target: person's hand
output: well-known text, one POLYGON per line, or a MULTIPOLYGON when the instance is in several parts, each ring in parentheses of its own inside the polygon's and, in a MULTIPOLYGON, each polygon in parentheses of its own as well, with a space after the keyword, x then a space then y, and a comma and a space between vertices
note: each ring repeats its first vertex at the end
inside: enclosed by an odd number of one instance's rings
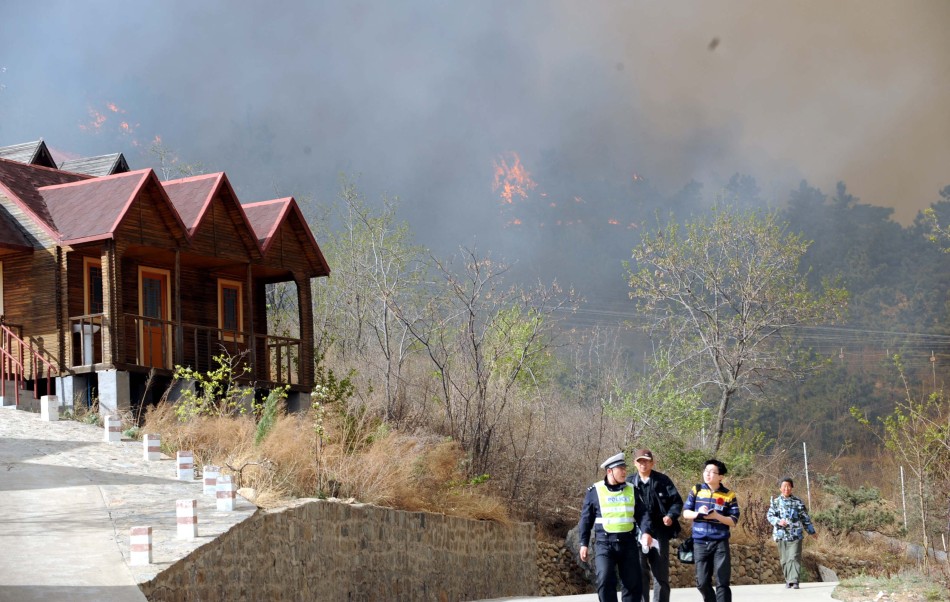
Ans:
POLYGON ((787 520, 783 518, 778 522, 778 526, 779 526, 783 527, 788 525, 788 521, 787 520))
POLYGON ((653 537, 649 534, 647 533, 646 535, 645 533, 643 538, 645 546, 648 548, 652 545, 653 541, 653 537))
POLYGON ((581 561, 583 562, 587 562, 588 554, 588 547, 586 546, 582 546, 579 552, 581 561))
POLYGON ((674 523, 673 522, 672 518, 668 516, 664 516, 662 520, 663 524, 666 526, 670 526, 674 523))
POLYGON ((733 526, 733 522, 729 517, 713 509, 707 516, 706 518, 710 520, 714 520, 721 523, 729 526, 733 526))
POLYGON ((695 511, 699 514, 705 514, 709 513, 709 511, 708 506, 704 505, 702 505, 695 511))

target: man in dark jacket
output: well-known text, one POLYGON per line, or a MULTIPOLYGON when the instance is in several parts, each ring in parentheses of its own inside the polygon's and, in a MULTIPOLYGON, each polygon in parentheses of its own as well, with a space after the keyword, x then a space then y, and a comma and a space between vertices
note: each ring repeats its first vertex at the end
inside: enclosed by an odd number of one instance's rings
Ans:
POLYGON ((650 529, 642 539, 639 559, 642 578, 642 602, 649 602, 650 575, 652 572, 653 590, 653 602, 670 602, 669 567, 669 541, 678 534, 680 527, 678 520, 683 508, 683 501, 674 484, 668 476, 653 469, 654 465, 653 453, 648 449, 640 449, 635 451, 636 457, 637 474, 627 478, 627 483, 633 485, 635 493, 635 517, 638 524, 642 521, 643 515, 647 516, 650 529), (643 553, 643 546, 648 550, 643 553))
MULTIPOLYGON (((641 594, 641 580, 637 562, 638 558, 637 525, 635 518, 635 495, 632 486, 626 482, 626 465, 623 452, 607 459, 600 467, 605 470, 605 477, 589 487, 585 495, 578 527, 580 543, 580 561, 587 562, 589 558, 589 545, 592 528, 596 543, 594 562, 599 602, 617 602, 617 574, 619 574, 623 592, 622 602, 638 602, 641 594)), ((649 519, 646 515, 639 524, 641 531, 650 531, 649 519)))

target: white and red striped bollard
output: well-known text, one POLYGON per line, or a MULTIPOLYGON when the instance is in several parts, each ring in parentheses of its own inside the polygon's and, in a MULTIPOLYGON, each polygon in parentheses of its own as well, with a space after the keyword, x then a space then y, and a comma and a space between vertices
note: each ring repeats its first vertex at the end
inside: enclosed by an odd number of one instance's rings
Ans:
POLYGON ((198 533, 197 522, 197 500, 192 499, 188 500, 176 500, 176 508, 177 534, 178 538, 191 539, 196 538, 198 533))
POLYGON ((217 506, 217 510, 226 511, 233 511, 235 506, 236 492, 236 487, 230 475, 223 475, 218 477, 217 482, 216 500, 217 506))
POLYGON ((108 416, 104 418, 104 441, 109 442, 120 442, 122 435, 122 424, 120 416, 108 416))
POLYGON ((152 526, 135 526, 130 528, 130 565, 147 565, 152 563, 152 526))
POLYGON ((157 461, 161 459, 162 455, 160 445, 160 436, 157 434, 145 434, 143 437, 143 452, 144 460, 149 461, 157 461))
POLYGON ((59 421, 59 403, 58 396, 54 395, 45 395, 41 397, 40 409, 42 421, 59 421))
POLYGON ((192 451, 178 451, 176 455, 177 459, 177 479, 184 481, 194 481, 194 455, 192 451))
POLYGON ((217 480, 219 477, 220 471, 220 467, 212 465, 206 465, 202 467, 203 479, 203 493, 207 495, 215 495, 217 490, 217 480))

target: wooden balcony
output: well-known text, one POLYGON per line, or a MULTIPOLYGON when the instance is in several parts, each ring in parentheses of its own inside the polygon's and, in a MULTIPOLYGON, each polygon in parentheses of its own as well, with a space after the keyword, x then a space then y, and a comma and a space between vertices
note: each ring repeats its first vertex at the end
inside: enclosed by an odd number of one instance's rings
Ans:
POLYGON ((309 387, 313 384, 305 382, 301 356, 301 339, 260 334, 187 323, 177 324, 171 321, 124 313, 118 329, 113 328, 103 313, 70 317, 70 331, 73 337, 72 352, 68 363, 73 372, 88 372, 110 366, 120 369, 139 372, 154 369, 162 373, 172 374, 175 366, 184 366, 203 372, 219 368, 215 358, 222 355, 233 360, 243 373, 240 380, 264 385, 293 385, 309 387), (104 357, 104 350, 113 345, 103 346, 103 336, 115 338, 113 358, 104 357))

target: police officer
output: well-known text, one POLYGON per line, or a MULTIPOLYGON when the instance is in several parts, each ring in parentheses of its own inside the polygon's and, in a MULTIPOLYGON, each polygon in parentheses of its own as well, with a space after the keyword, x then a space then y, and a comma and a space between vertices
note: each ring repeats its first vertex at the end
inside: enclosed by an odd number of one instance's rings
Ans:
MULTIPOLYGON (((578 528, 580 543, 580 558, 584 563, 588 561, 591 530, 593 527, 596 544, 594 564, 599 602, 617 601, 617 572, 623 587, 623 602, 638 602, 641 596, 641 575, 638 553, 637 528, 635 521, 635 494, 632 486, 626 483, 626 465, 623 452, 609 458, 600 465, 605 471, 605 478, 588 488, 584 500, 578 528)), ((645 515, 639 528, 644 532, 650 531, 649 516, 645 515)))

